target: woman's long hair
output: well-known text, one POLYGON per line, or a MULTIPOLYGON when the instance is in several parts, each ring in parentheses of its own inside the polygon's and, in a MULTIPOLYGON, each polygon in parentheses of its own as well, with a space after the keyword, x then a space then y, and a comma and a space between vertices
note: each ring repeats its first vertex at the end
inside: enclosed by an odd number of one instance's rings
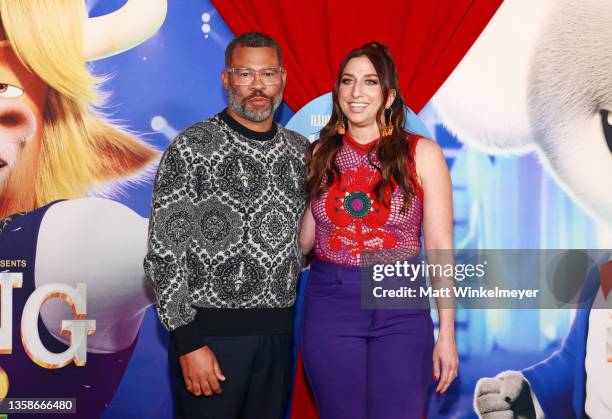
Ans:
POLYGON ((319 140, 311 144, 307 152, 306 159, 309 170, 309 176, 306 186, 307 195, 311 199, 320 196, 335 180, 340 181, 341 173, 335 162, 336 157, 343 143, 342 135, 338 135, 336 127, 341 118, 345 118, 339 105, 338 93, 344 69, 350 59, 363 56, 367 57, 373 65, 378 76, 383 95, 383 105, 377 112, 377 121, 381 138, 369 153, 370 164, 381 174, 381 178, 373 188, 376 198, 385 205, 391 205, 384 197, 385 190, 394 188, 393 179, 404 194, 404 203, 401 212, 407 212, 410 205, 409 197, 415 194, 413 185, 416 185, 415 170, 407 170, 416 166, 410 151, 408 135, 404 128, 405 118, 405 104, 400 91, 397 72, 391 56, 386 46, 378 42, 371 42, 353 50, 343 59, 332 93, 333 110, 329 121, 321 130, 319 140), (385 106, 391 90, 395 90, 396 96, 390 107, 393 132, 390 136, 382 137, 383 127, 383 117, 385 106), (371 158, 372 153, 376 155, 379 164, 374 164, 371 158), (321 182, 326 174, 327 179, 324 186, 321 182))

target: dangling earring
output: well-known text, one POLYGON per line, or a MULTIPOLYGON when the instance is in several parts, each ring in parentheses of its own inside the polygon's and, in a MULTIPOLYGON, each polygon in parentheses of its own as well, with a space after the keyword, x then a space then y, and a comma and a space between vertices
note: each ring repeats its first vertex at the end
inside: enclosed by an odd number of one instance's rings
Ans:
POLYGON ((392 114, 393 112, 391 108, 387 108, 385 112, 385 117, 386 115, 386 111, 387 109, 390 110, 390 113, 388 121, 385 125, 386 125, 384 129, 383 130, 382 136, 384 137, 391 136, 393 133, 394 128, 392 122, 392 114))
POLYGON ((344 116, 342 115, 336 125, 336 129, 338 134, 340 135, 344 135, 346 132, 346 128, 344 122, 344 116))

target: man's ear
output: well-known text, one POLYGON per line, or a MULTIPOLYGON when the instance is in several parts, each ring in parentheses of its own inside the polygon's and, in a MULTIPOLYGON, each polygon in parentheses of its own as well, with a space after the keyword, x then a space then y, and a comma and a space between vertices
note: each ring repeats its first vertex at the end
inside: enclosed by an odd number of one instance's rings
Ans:
POLYGON ((227 90, 229 81, 229 73, 226 72, 228 71, 222 70, 221 75, 222 82, 225 90, 227 90))

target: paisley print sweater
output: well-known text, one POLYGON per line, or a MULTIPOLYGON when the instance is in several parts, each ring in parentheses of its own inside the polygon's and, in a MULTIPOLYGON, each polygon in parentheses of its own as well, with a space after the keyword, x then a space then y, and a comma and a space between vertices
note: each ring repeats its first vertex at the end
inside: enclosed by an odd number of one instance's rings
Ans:
POLYGON ((149 233, 148 251, 144 263, 146 273, 154 288, 157 298, 157 312, 162 324, 174 335, 180 355, 204 346, 203 335, 241 335, 291 333, 296 283, 300 269, 301 251, 299 240, 299 228, 305 207, 304 183, 305 179, 304 154, 309 141, 298 134, 275 124, 269 132, 262 133, 248 130, 223 111, 211 119, 195 124, 177 136, 165 152, 160 163, 154 187, 149 233))

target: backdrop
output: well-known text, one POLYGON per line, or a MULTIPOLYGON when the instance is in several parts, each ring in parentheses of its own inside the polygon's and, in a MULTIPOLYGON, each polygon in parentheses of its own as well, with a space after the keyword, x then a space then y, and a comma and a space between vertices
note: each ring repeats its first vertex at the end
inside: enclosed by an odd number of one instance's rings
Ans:
MULTIPOLYGON (((99 407, 102 417, 171 418, 172 405, 166 357, 167 333, 157 320, 150 291, 137 267, 141 267, 154 171, 159 154, 181 130, 222 110, 227 105, 220 80, 225 47, 235 33, 258 29, 275 37, 283 48, 288 76, 284 102, 275 119, 314 139, 329 114, 325 95, 333 84, 341 58, 352 48, 374 39, 388 43, 399 70, 403 95, 414 114, 410 121, 442 146, 454 181, 455 245, 459 248, 612 248, 612 205, 602 190, 602 174, 612 173, 608 104, 612 32, 581 14, 597 8, 595 15, 611 16, 611 6, 595 1, 530 2, 523 0, 493 0, 381 1, 376 3, 349 1, 244 1, 170 0, 162 27, 145 41, 111 57, 88 61, 90 74, 105 79, 101 87, 107 97, 96 116, 131 138, 133 164, 115 172, 107 167, 125 160, 84 148, 84 152, 104 157, 99 179, 94 169, 76 194, 49 193, 46 200, 18 211, 31 213, 43 208, 28 239, 32 270, 29 274, 31 283, 66 277, 63 266, 75 274, 75 283, 88 280, 89 317, 97 319, 99 330, 121 326, 123 339, 113 338, 117 372, 102 384, 109 400, 99 407), (566 98, 589 94, 595 92, 601 103, 578 100, 568 108, 566 98), (554 30, 559 27, 570 27, 577 33, 564 39, 554 30), (559 105, 552 110, 540 103, 553 98, 559 105), (43 247, 48 258, 34 266, 43 247), (571 55, 581 58, 570 66, 564 58, 571 55), (46 203, 65 198, 72 198, 46 208, 46 203), (584 72, 579 63, 592 63, 584 72), (578 138, 582 147, 573 147, 578 138)), ((457 339, 461 361, 461 374, 445 395, 432 397, 428 418, 474 418, 471 401, 476 379, 508 369, 524 368, 544 358, 558 347, 574 317, 570 310, 465 310, 457 312, 457 339)), ((5 41, 0 58, 0 166, 0 202, 17 202, 20 195, 3 184, 2 174, 14 170, 27 155, 10 153, 23 134, 14 130, 10 116, 32 108, 32 121, 46 121, 37 94, 47 84, 86 108, 87 89, 61 85, 61 79, 29 65, 38 78, 22 75, 19 62, 5 41), (11 86, 27 92, 17 97, 11 86)), ((18 242, 8 236, 12 212, 0 215, 0 260, 17 259, 9 248, 18 242)), ((303 381, 299 381, 293 417, 314 417, 314 410, 303 381)), ((123 6, 126 0, 86 1, 89 16, 103 16, 123 6)), ((67 162, 51 172, 60 180, 68 177, 73 163, 67 162)), ((14 353, 21 345, 18 326, 13 326, 14 353)), ((61 302, 52 308, 70 317, 70 310, 61 302)), ((3 14, 18 3, 0 1, 3 14)), ((42 37, 31 24, 21 30, 42 37)), ((25 179, 39 179, 38 171, 29 171, 25 179)), ((34 182, 32 188, 45 188, 43 180, 34 182)), ((94 355, 83 368, 93 369, 94 355)), ((0 368, 5 360, 16 354, 2 354, 0 368)), ((303 274, 300 290, 308 278, 303 274)), ((40 153, 53 151, 42 146, 40 153)))

